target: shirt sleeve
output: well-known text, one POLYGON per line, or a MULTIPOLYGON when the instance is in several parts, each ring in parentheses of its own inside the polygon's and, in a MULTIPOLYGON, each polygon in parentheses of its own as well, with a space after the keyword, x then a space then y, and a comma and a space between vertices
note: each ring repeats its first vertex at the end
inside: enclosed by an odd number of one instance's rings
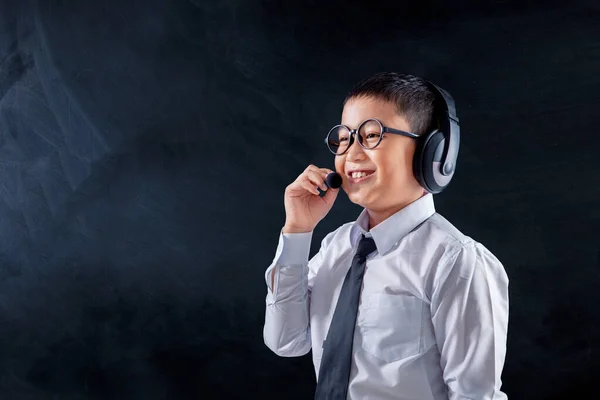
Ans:
POLYGON ((311 340, 309 318, 310 294, 312 278, 321 261, 325 242, 329 235, 323 240, 320 251, 309 261, 309 255, 313 231, 304 233, 280 233, 278 246, 273 261, 266 271, 265 276, 267 287, 265 320, 263 335, 266 346, 279 356, 290 357, 306 355, 311 349, 311 340), (274 280, 272 276, 274 271, 274 280))
POLYGON ((436 339, 441 356, 441 364, 444 380, 447 387, 449 400, 503 400, 508 398, 501 390, 501 375, 505 359, 508 324, 509 301, 508 292, 508 278, 503 266, 497 258, 480 243, 474 242, 462 245, 458 251, 449 257, 449 263, 442 263, 442 270, 449 272, 435 285, 431 303, 431 313, 436 339))

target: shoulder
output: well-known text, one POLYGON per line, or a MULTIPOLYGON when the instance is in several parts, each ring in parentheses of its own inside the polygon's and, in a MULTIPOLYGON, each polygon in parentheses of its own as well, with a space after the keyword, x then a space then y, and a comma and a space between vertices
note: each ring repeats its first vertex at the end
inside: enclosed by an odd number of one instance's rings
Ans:
POLYGON ((439 213, 435 213, 418 228, 422 237, 432 249, 437 249, 432 253, 437 255, 432 261, 436 264, 431 268, 438 279, 443 279, 453 272, 463 278, 467 278, 473 275, 476 268, 484 269, 486 273, 496 275, 503 279, 508 280, 502 263, 485 245, 464 233, 439 213))
POLYGON ((326 234, 322 241, 322 247, 326 247, 330 245, 335 242, 348 238, 353 225, 355 221, 350 221, 352 222, 347 222, 343 224, 334 230, 326 234))
POLYGON ((430 255, 430 262, 435 263, 439 263, 452 258, 458 254, 462 249, 472 246, 475 242, 472 238, 465 234, 440 214, 436 212, 412 231, 410 234, 410 242, 413 243, 426 253, 430 255))
POLYGON ((452 248, 458 248, 465 244, 471 243, 473 239, 465 234, 444 217, 440 214, 436 212, 429 218, 425 221, 419 229, 424 229, 426 234, 433 237, 438 240, 442 241, 452 248))
POLYGON ((436 212, 415 230, 422 239, 441 245, 449 254, 461 251, 468 251, 477 247, 485 247, 475 239, 467 235, 440 214, 436 212))

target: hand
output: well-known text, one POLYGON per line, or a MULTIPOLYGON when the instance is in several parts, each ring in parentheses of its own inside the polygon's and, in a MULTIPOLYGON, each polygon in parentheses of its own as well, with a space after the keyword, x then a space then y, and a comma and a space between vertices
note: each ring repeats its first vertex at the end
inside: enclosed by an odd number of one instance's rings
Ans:
POLYGON ((286 217, 286 222, 282 233, 311 232, 320 221, 325 217, 332 207, 334 202, 338 195, 339 189, 335 189, 327 188, 325 181, 326 176, 333 171, 325 168, 319 168, 311 164, 286 188, 284 198, 286 217), (326 192, 324 196, 320 198, 317 186, 326 192))

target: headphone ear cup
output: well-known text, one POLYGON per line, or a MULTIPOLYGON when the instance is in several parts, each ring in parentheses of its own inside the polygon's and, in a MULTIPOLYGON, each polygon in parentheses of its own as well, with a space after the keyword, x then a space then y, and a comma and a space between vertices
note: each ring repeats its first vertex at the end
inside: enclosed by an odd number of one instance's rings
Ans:
POLYGON ((413 170, 414 176, 417 181, 424 189, 428 190, 426 185, 424 176, 423 171, 423 162, 425 145, 431 133, 424 134, 426 135, 421 135, 416 141, 416 146, 414 155, 413 160, 413 170))
POLYGON ((415 177, 421 186, 429 192, 435 194, 440 192, 445 188, 446 184, 442 185, 435 178, 441 175, 439 171, 435 171, 435 167, 439 169, 440 162, 443 155, 445 140, 443 132, 438 130, 434 130, 418 139, 413 164, 413 168, 415 177))

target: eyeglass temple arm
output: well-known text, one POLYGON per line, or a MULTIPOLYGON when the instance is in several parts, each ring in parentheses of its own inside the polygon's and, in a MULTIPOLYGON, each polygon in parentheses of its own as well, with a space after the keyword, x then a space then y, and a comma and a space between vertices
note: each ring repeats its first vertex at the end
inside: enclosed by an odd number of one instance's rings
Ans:
POLYGON ((418 135, 413 133, 386 127, 382 130, 385 132, 394 133, 392 134, 397 134, 413 138, 417 138, 420 136, 418 135))

